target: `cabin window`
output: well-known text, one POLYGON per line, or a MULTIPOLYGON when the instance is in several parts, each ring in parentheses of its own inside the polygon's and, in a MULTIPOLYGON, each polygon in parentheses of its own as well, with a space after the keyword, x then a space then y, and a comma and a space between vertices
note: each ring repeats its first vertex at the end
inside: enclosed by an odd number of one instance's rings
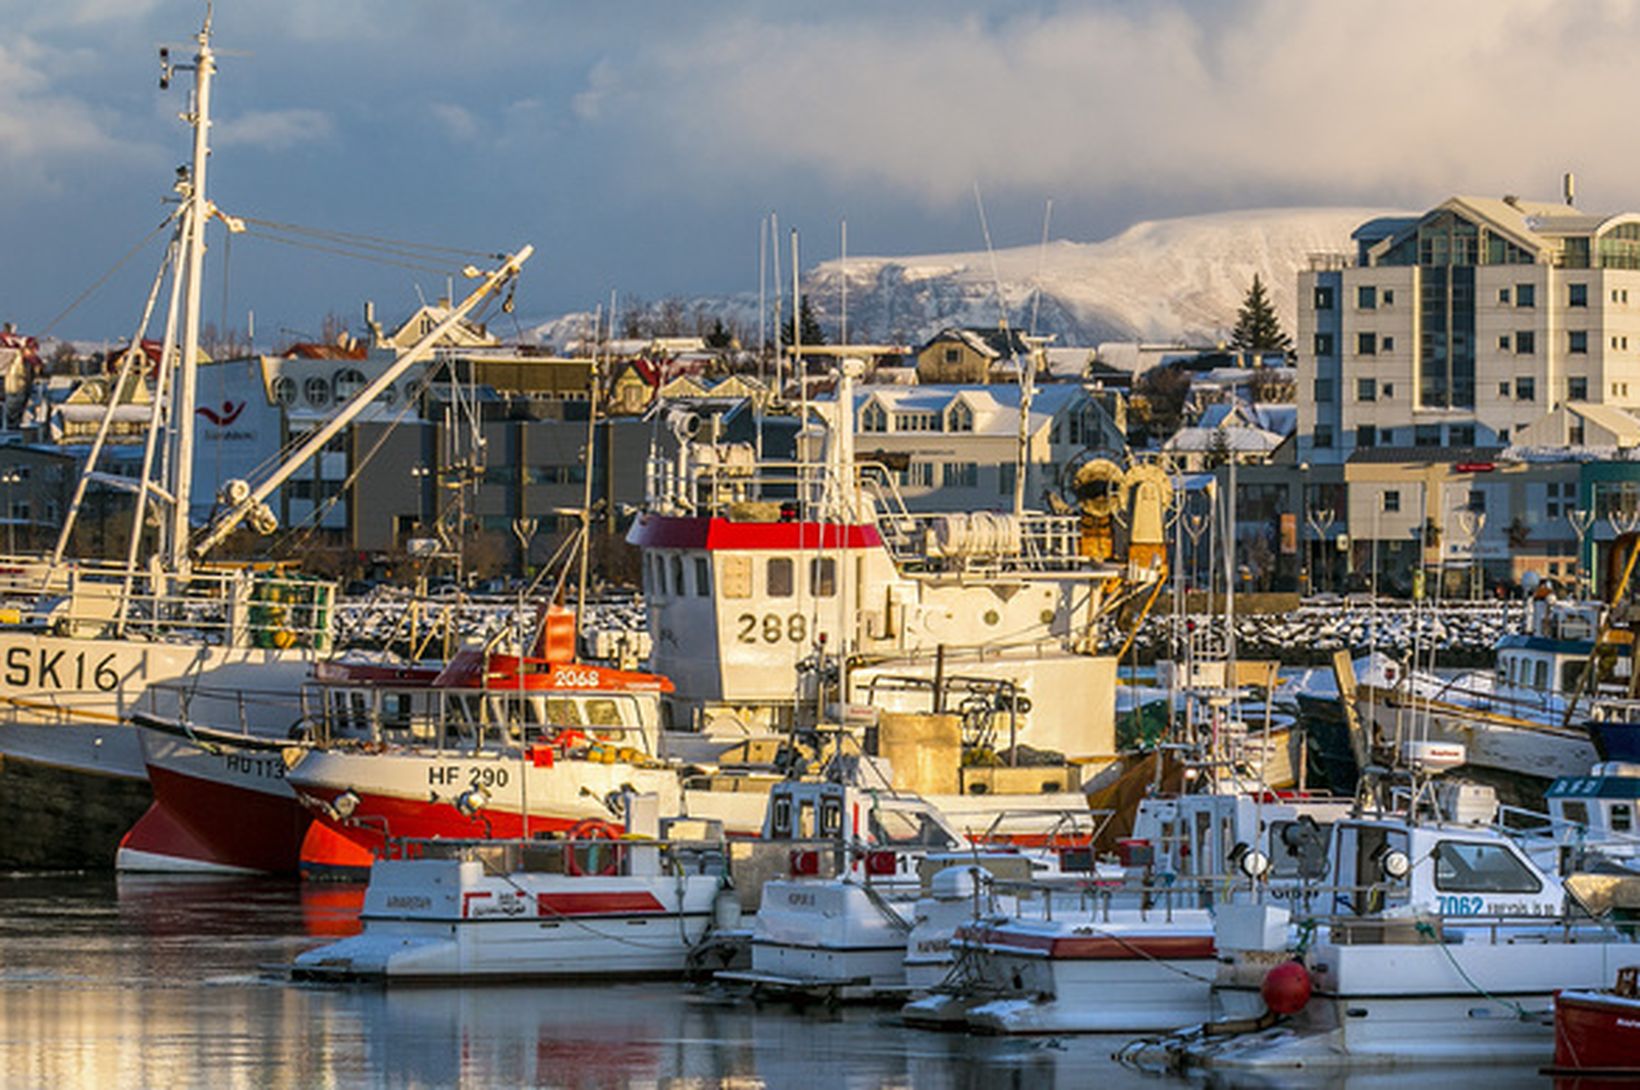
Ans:
POLYGON ((750 556, 728 556, 721 559, 720 568, 720 592, 725 599, 744 599, 752 596, 752 564, 750 556))
POLYGON ((694 562, 695 574, 695 595, 701 597, 708 597, 710 593, 710 565, 708 559, 704 557, 696 557, 694 562))
POLYGON ((812 839, 816 837, 815 814, 815 806, 813 800, 802 800, 799 805, 797 823, 796 836, 801 839, 812 839))
POLYGON ((1588 822, 1588 811, 1586 802, 1579 800, 1567 800, 1562 803, 1562 810, 1565 821, 1586 826, 1588 822))
POLYGON ((578 727, 582 725, 581 709, 572 698, 547 698, 545 711, 546 717, 545 722, 552 725, 578 727))
POLYGON ((615 698, 592 698, 585 701, 584 708, 587 725, 595 727, 618 727, 624 725, 616 699, 615 698))
POLYGON ((926 813, 873 808, 868 816, 871 840, 878 845, 899 847, 950 848, 956 846, 947 833, 926 813))
POLYGON ((1612 804, 1610 811, 1610 829, 1615 832, 1627 832, 1633 829, 1633 813, 1632 808, 1628 803, 1612 804))
POLYGON ((1543 660, 1536 661, 1534 672, 1534 687, 1541 689, 1547 689, 1548 685, 1548 663, 1543 660))
POLYGON ((1453 841, 1440 841, 1433 854, 1435 861, 1435 886, 1438 891, 1466 893, 1536 893, 1541 891, 1542 883, 1529 867, 1503 845, 1453 841))
POLYGON ((822 800, 820 813, 821 819, 821 835, 830 837, 840 835, 842 831, 842 804, 840 800, 832 798, 822 800))
POLYGON ((1581 661, 1568 661, 1562 665, 1561 686, 1563 691, 1570 692, 1576 688, 1585 664, 1581 661))
MULTIPOLYGON (((1271 866, 1270 874, 1275 877, 1292 878, 1300 877, 1306 854, 1310 856, 1309 862, 1313 868, 1317 863, 1324 862, 1332 824, 1306 821, 1275 821, 1270 824, 1269 835, 1271 866), (1298 830, 1290 835, 1288 829, 1298 830)), ((1321 877, 1313 874, 1308 877, 1321 877)))
POLYGON ((684 596, 684 569, 681 556, 674 555, 670 559, 670 591, 675 596, 684 596))
POLYGON ((791 832, 791 798, 784 796, 774 798, 772 809, 771 822, 771 835, 777 838, 789 837, 791 832))
POLYGON ((794 590, 793 586, 794 580, 793 561, 789 558, 777 557, 767 559, 766 572, 766 592, 768 597, 792 597, 794 590))
POLYGON ((810 589, 812 594, 818 597, 833 597, 836 593, 836 563, 834 558, 813 558, 810 563, 810 589))

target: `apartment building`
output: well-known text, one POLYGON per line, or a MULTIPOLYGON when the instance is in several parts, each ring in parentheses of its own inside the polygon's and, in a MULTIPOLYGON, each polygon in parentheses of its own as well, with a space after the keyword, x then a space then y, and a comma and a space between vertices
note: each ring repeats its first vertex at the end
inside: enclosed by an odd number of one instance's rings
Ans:
POLYGON ((1419 217, 1375 219, 1356 230, 1354 255, 1315 255, 1299 281, 1298 350, 1299 458, 1316 464, 1343 463, 1363 449, 1412 448, 1413 457, 1462 461, 1509 445, 1517 433, 1567 401, 1640 408, 1640 212, 1595 217, 1566 204, 1457 195, 1419 217))

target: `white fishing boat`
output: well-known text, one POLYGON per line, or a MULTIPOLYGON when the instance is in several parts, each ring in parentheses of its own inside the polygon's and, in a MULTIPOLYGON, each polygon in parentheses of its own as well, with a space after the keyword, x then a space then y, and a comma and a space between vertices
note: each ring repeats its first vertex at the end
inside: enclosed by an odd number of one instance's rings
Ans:
MULTIPOLYGON (((677 409, 659 416, 647 474, 648 498, 627 539, 641 550, 652 647, 650 668, 673 679, 665 752, 704 767, 726 764, 750 743, 779 743, 820 717, 848 725, 853 708, 889 714, 962 713, 965 745, 1000 752, 1026 746, 1099 765, 1114 756, 1115 656, 1097 653, 1099 630, 1122 605, 1142 607, 1167 570, 1162 526, 1174 484, 1160 467, 1095 460, 1078 479, 1081 513, 1051 514, 1026 510, 1018 493, 1010 512, 921 513, 907 510, 891 468, 857 448, 856 432, 870 404, 858 384, 860 359, 840 358, 835 399, 803 405, 794 441, 790 427, 774 432, 796 448, 781 457, 762 456, 751 432, 742 443, 720 437, 718 424, 677 409)), ((1000 770, 971 763, 952 769, 949 785, 896 784, 924 795, 1037 794, 1077 790, 1080 768, 1055 776, 1003 762, 1000 770)))
POLYGON ((738 911, 726 880, 726 854, 721 839, 689 842, 662 838, 656 799, 628 797, 624 823, 633 835, 617 840, 410 840, 372 866, 358 934, 299 955, 290 970, 298 979, 409 981, 552 980, 605 980, 629 977, 682 977, 690 967, 690 953, 716 923, 734 924, 738 911))
POLYGON ((1586 901, 1569 901, 1563 881, 1535 864, 1512 839, 1487 827, 1443 822, 1413 822, 1403 817, 1360 817, 1335 823, 1328 884, 1313 891, 1298 945, 1281 925, 1259 931, 1276 940, 1241 949, 1224 948, 1215 993, 1223 1010, 1240 1016, 1259 1005, 1261 992, 1272 1013, 1255 1023, 1184 1034, 1172 1046, 1178 1059, 1202 1067, 1267 1069, 1396 1067, 1429 1064, 1549 1063, 1553 1052, 1552 997, 1558 989, 1599 988, 1639 952, 1630 930, 1590 916, 1586 901))
POLYGON ((908 1022, 931 1027, 1007 1034, 1160 1032, 1207 1016, 1215 967, 1214 912, 1225 904, 1251 898, 1262 884, 1283 896, 1318 876, 1325 864, 1325 826, 1347 811, 1349 803, 1333 799, 1285 799, 1244 794, 1202 794, 1144 800, 1140 807, 1133 836, 1121 844, 1128 882, 1084 882, 1074 898, 1016 895, 1014 912, 983 917, 959 928, 951 942, 957 956, 948 977, 926 997, 909 1003, 903 1013, 908 1022))

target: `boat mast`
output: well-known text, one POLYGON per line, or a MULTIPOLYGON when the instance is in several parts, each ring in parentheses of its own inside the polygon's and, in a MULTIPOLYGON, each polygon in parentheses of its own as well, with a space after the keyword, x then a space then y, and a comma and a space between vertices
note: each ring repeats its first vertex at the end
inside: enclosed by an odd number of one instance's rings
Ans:
POLYGON ((192 566, 189 554, 191 489, 201 301, 205 227, 212 210, 206 198, 207 161, 209 156, 210 96, 215 57, 210 45, 211 12, 209 5, 197 39, 198 47, 194 60, 195 86, 192 112, 184 117, 192 123, 194 133, 193 160, 184 195, 183 266, 186 284, 181 355, 171 417, 175 438, 172 472, 172 516, 168 545, 170 570, 183 575, 192 566))

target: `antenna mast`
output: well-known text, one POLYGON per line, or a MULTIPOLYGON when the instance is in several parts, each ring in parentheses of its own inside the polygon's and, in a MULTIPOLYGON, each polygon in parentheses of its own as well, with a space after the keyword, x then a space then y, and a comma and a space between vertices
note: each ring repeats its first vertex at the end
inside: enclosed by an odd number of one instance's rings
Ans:
MULTIPOLYGON (((196 78, 191 113, 183 116, 194 128, 192 169, 180 184, 184 205, 183 232, 183 271, 187 282, 179 375, 175 387, 171 423, 175 436, 172 472, 174 476, 168 558, 173 573, 185 576, 191 566, 189 553, 191 492, 200 318, 205 226, 214 210, 206 198, 206 179, 209 151, 210 95, 215 63, 210 43, 211 10, 208 5, 205 20, 196 38, 197 51, 191 66, 196 78)), ((162 51, 162 87, 167 86, 171 72, 167 51, 162 51)))

